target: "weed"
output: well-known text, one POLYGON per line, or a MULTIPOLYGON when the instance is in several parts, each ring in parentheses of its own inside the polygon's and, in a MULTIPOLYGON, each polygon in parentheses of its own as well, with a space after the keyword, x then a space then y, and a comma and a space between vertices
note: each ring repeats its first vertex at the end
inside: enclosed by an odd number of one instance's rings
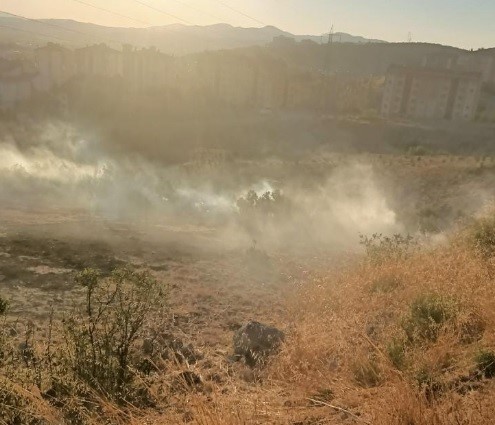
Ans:
POLYGON ((491 378, 495 377, 495 353, 492 351, 482 350, 475 356, 476 370, 480 373, 487 378, 491 378))
POLYGON ((452 299, 433 295, 424 295, 415 299, 411 306, 409 316, 403 321, 402 326, 410 342, 421 341, 436 341, 441 330, 445 326, 447 322, 454 320, 457 314, 457 305, 452 299))
POLYGON ((491 216, 482 218, 476 221, 471 228, 470 237, 475 249, 484 257, 492 257, 495 253, 495 216, 491 216))
POLYGON ((376 233, 369 236, 360 234, 360 243, 365 249, 368 258, 374 263, 379 263, 388 260, 397 260, 405 258, 413 251, 417 244, 413 236, 409 235, 394 234, 392 237, 384 236, 381 234, 376 233))
POLYGON ((406 345, 403 340, 394 339, 387 344, 386 351, 388 356, 394 367, 400 370, 404 369, 406 361, 406 345))
POLYGON ((418 386, 425 395, 426 399, 430 401, 440 395, 444 388, 442 384, 432 371, 425 367, 422 367, 416 374, 415 379, 418 386))

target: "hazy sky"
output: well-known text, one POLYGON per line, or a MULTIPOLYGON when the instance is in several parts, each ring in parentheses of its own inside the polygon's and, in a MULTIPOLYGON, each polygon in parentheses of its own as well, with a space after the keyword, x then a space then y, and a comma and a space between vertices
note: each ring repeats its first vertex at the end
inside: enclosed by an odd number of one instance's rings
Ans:
POLYGON ((1 10, 33 18, 66 18, 112 26, 133 26, 160 25, 180 22, 179 18, 193 24, 202 25, 223 22, 238 26, 261 26, 260 21, 297 34, 320 34, 328 31, 332 23, 337 31, 392 41, 406 41, 410 32, 413 41, 429 41, 469 48, 495 47, 495 0, 79 0, 11 0, 0 0, 1 10), (90 7, 82 3, 92 4, 135 19, 142 23, 90 7), (145 3, 177 17, 172 17, 146 7, 139 2, 145 3), (239 11, 255 19, 254 20, 242 15, 239 11))

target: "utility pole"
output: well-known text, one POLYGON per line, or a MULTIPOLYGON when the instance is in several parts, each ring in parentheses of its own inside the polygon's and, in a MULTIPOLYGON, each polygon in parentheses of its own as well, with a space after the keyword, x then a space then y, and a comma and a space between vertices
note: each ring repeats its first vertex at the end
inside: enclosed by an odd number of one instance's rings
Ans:
POLYGON ((328 45, 332 45, 333 44, 334 30, 334 26, 333 24, 329 32, 328 41, 328 45))
POLYGON ((329 92, 328 80, 330 73, 331 50, 333 45, 334 31, 334 25, 332 24, 331 28, 328 35, 328 41, 325 50, 324 66, 323 73, 321 77, 322 86, 320 95, 321 95, 320 103, 323 109, 326 110, 328 106, 328 90, 329 92))

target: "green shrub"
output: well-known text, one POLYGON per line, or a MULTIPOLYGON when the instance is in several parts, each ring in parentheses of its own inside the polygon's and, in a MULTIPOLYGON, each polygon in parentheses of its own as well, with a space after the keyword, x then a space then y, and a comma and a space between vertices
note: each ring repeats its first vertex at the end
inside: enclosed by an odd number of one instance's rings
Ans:
POLYGON ((417 384, 428 400, 436 399, 441 394, 444 389, 444 386, 441 382, 438 376, 435 375, 429 368, 423 367, 416 373, 415 378, 417 384))
POLYGON ((69 366, 77 376, 93 388, 119 401, 127 399, 131 391, 135 370, 132 363, 133 356, 136 351, 136 342, 141 338, 154 313, 165 306, 166 295, 161 285, 146 272, 138 272, 125 268, 114 271, 110 278, 103 279, 96 270, 86 269, 77 276, 76 282, 86 288, 86 300, 84 308, 65 321, 66 339, 69 366))
POLYGON ((405 367, 406 359, 406 347, 404 342, 400 340, 394 339, 388 344, 386 348, 387 354, 389 358, 392 363, 397 369, 401 370, 405 367))
POLYGON ((436 341, 441 330, 448 322, 453 322, 457 315, 457 305, 452 299, 433 295, 425 295, 419 297, 412 303, 408 317, 403 320, 402 327, 406 334, 409 341, 411 342, 427 340, 428 341, 436 341))
POLYGON ((495 377, 495 353, 492 351, 481 350, 475 357, 476 369, 480 373, 487 378, 491 378, 495 377))

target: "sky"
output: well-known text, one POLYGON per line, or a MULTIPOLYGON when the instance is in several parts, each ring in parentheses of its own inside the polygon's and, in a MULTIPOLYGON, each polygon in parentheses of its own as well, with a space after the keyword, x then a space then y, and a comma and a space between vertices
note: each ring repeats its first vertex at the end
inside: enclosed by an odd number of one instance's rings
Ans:
POLYGON ((185 23, 197 25, 207 25, 221 22, 244 27, 257 27, 265 25, 272 25, 292 33, 317 35, 327 33, 333 24, 334 32, 342 32, 390 41, 402 41, 433 42, 467 48, 495 47, 495 0, 0 0, 0 10, 32 18, 57 18, 70 19, 110 26, 140 27, 176 23, 185 23), (98 6, 100 10, 88 5, 98 6))

